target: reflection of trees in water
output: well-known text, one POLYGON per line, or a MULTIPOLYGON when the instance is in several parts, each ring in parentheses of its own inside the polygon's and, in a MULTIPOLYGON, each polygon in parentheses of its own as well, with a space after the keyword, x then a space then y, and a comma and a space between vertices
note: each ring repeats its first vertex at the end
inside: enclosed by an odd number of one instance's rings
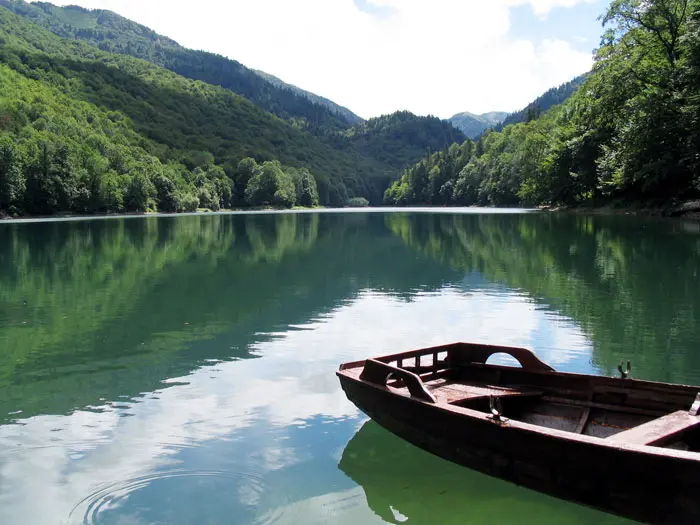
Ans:
POLYGON ((245 233, 250 251, 245 258, 246 262, 270 261, 279 261, 291 251, 304 251, 310 249, 316 242, 318 235, 319 218, 318 214, 292 214, 270 215, 262 214, 247 216, 245 220, 245 233))
MULTIPOLYGON (((234 233, 219 222, 202 220, 188 222, 179 220, 165 221, 149 219, 54 223, 23 225, 8 225, 3 228, 0 255, 0 305, 5 325, 0 336, 4 352, 2 363, 18 366, 41 355, 48 348, 87 338, 109 319, 127 315, 150 284, 171 265, 176 264, 195 254, 203 254, 210 259, 221 258, 234 233)), ((3 366, 0 370, 7 374, 12 372, 3 366)))
POLYGON ((208 360, 248 357, 248 346, 289 325, 303 324, 355 298, 361 289, 370 288, 397 294, 404 291, 410 295, 416 279, 436 288, 455 274, 428 259, 411 256, 401 241, 388 232, 381 217, 362 214, 262 214, 258 215, 223 215, 4 225, 0 232, 0 348, 0 414, 23 408, 23 418, 39 412, 59 413, 105 399, 163 388, 162 379, 185 375, 208 360))
POLYGON ((386 216, 387 227, 408 245, 427 256, 465 272, 478 271, 490 280, 504 283, 511 288, 523 290, 537 301, 575 320, 594 340, 594 359, 604 372, 613 372, 620 359, 631 358, 638 377, 660 380, 700 382, 700 355, 697 351, 700 340, 700 328, 696 321, 700 312, 700 237, 681 223, 656 221, 624 217, 593 217, 544 214, 502 215, 422 215, 392 214, 386 216))
MULTIPOLYGON (((0 385, 12 390, 14 399, 23 391, 23 406, 31 405, 32 397, 41 398, 47 393, 23 388, 38 382, 50 382, 54 394, 65 386, 65 395, 73 391, 76 374, 101 381, 108 384, 109 378, 100 367, 107 363, 118 370, 132 370, 134 380, 144 381, 142 375, 154 374, 155 383, 170 375, 175 355, 182 352, 191 341, 210 339, 233 323, 237 316, 211 315, 217 308, 217 289, 206 284, 210 281, 208 273, 224 267, 233 272, 219 275, 219 283, 243 278, 255 280, 249 269, 257 260, 280 261, 286 252, 312 249, 318 230, 318 215, 300 217, 282 216, 274 235, 260 235, 255 216, 244 221, 243 236, 237 235, 236 226, 243 218, 208 216, 5 225, 0 233, 0 306, 2 326, 0 330, 0 385), (192 302, 202 301, 202 308, 192 316, 192 302), (200 295, 199 290, 208 290, 208 296, 200 295)), ((179 373, 187 373, 199 359, 186 359, 186 366, 177 368, 179 373)), ((248 290, 248 301, 242 301, 241 309, 250 307, 256 296, 248 290)), ((93 384, 86 380, 83 386, 88 397, 93 384)), ((234 353, 226 346, 226 351, 222 358, 234 353)))

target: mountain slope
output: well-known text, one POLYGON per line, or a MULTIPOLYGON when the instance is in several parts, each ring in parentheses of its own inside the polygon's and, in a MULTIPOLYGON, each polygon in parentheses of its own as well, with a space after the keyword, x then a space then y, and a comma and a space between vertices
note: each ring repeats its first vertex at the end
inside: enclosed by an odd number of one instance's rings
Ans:
MULTIPOLYGON (((72 181, 65 201, 45 210, 24 207, 29 212, 80 211, 71 195, 83 188, 87 199, 95 196, 106 177, 116 179, 123 191, 136 173, 132 165, 145 163, 156 167, 143 189, 148 195, 162 171, 158 164, 175 164, 167 178, 179 180, 178 190, 196 187, 198 192, 209 191, 207 174, 224 182, 222 166, 230 178, 236 177, 236 166, 242 158, 251 156, 260 161, 277 159, 286 165, 309 168, 317 179, 322 203, 342 206, 348 196, 362 196, 376 202, 393 170, 389 166, 364 158, 355 152, 338 151, 262 110, 247 100, 226 89, 187 79, 145 61, 126 56, 107 53, 81 42, 62 39, 0 7, 0 64, 4 64, 0 108, 0 138, 9 142, 8 151, 20 153, 0 158, 0 209, 10 209, 6 169, 9 164, 16 175, 17 165, 25 166, 18 180, 28 182, 30 164, 37 168, 36 181, 53 179, 62 187, 63 174, 72 181), (20 156, 32 157, 36 163, 22 163, 20 156), (83 129, 95 131, 82 139, 78 140, 83 129), (66 166, 64 171, 54 172, 58 164, 66 166), (218 171, 208 167, 219 165, 218 171)), ((52 196, 51 188, 47 186, 46 195, 52 196)), ((21 211, 21 202, 12 205, 21 211)))
POLYGON ((356 120, 351 112, 328 109, 329 104, 319 104, 307 94, 272 82, 236 61, 211 53, 186 49, 176 42, 113 12, 105 10, 89 10, 76 6, 58 7, 46 2, 27 3, 21 0, 0 0, 0 5, 61 37, 84 41, 105 51, 127 55, 146 60, 183 76, 223 87, 243 96, 263 109, 275 115, 317 135, 350 127, 356 120))
MULTIPOLYGON (((0 6, 4 6, 30 21, 48 29, 58 36, 89 43, 107 51, 136 57, 167 68, 185 77, 224 87, 245 97, 263 109, 316 136, 335 149, 342 151, 346 173, 359 173, 362 179, 370 169, 373 175, 379 174, 386 183, 402 169, 418 161, 428 151, 440 150, 456 141, 463 141, 464 135, 433 117, 410 116, 410 123, 404 118, 381 117, 368 124, 348 110, 327 100, 285 83, 270 74, 255 72, 234 61, 209 53, 189 50, 143 26, 122 17, 110 11, 88 10, 75 6, 59 7, 43 2, 29 4, 20 0, 0 0, 0 6)), ((372 191, 378 199, 383 192, 372 182, 372 191)), ((309 167, 327 162, 323 159, 306 162, 309 167)))
POLYGON ((436 117, 417 116, 407 111, 400 111, 392 114, 370 119, 363 123, 336 137, 336 147, 350 151, 355 150, 366 156, 393 167, 399 170, 416 162, 430 152, 444 149, 454 143, 460 143, 467 139, 464 134, 449 123, 436 117))
POLYGON ((497 125, 509 115, 505 112, 491 112, 479 115, 468 112, 463 112, 455 115, 448 120, 455 127, 463 132, 467 138, 476 138, 487 129, 497 125))

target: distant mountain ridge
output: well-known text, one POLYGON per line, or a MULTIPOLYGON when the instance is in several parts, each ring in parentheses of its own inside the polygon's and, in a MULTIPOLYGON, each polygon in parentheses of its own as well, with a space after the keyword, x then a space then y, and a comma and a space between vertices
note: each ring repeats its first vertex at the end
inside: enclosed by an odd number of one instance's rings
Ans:
POLYGON ((260 70, 251 70, 272 84, 283 89, 288 89, 299 95, 307 98, 315 103, 326 107, 334 113, 341 116, 349 123, 353 125, 363 122, 364 120, 347 108, 340 105, 324 97, 315 94, 283 81, 275 76, 260 70))
POLYGON ((588 72, 556 87, 551 88, 521 110, 508 115, 496 128, 499 130, 508 125, 528 121, 537 118, 551 108, 562 103, 572 96, 584 82, 588 75, 588 72))
POLYGON ((479 115, 468 112, 461 112, 451 117, 448 121, 455 127, 463 132, 466 137, 472 139, 476 138, 488 129, 499 124, 508 116, 507 112, 494 111, 479 115))

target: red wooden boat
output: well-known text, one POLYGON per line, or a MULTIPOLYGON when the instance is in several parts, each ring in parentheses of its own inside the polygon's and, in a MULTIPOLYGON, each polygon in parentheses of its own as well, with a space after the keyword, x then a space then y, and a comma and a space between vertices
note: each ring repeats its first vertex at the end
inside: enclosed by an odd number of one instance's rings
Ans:
POLYGON ((556 372, 527 349, 464 343, 457 343, 343 364, 337 373, 346 395, 358 408, 388 430, 419 447, 448 460, 550 495, 648 523, 700 524, 700 387, 642 381, 629 378, 629 363, 618 378, 556 372), (514 358, 521 366, 486 364, 493 354, 506 354, 514 358))

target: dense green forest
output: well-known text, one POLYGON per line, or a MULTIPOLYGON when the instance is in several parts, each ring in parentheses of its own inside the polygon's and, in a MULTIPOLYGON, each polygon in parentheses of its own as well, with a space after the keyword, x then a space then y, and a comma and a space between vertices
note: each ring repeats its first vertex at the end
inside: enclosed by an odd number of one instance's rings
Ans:
POLYGON ((261 108, 287 121, 297 128, 307 131, 337 149, 374 160, 396 170, 400 170, 416 162, 428 152, 438 150, 455 141, 461 142, 465 137, 446 122, 433 117, 420 117, 404 111, 363 122, 357 115, 325 98, 309 93, 266 73, 249 69, 237 62, 215 54, 186 49, 170 39, 110 11, 90 10, 75 6, 58 7, 48 3, 40 2, 29 4, 19 0, 0 0, 0 4, 29 20, 64 38, 84 41, 105 51, 127 55, 146 60, 188 78, 227 88, 251 101, 261 108))
POLYGON ((247 88, 231 84, 238 63, 212 55, 201 56, 111 12, 0 0, 0 214, 96 213, 151 210, 188 211, 200 208, 218 209, 239 206, 345 205, 380 201, 390 179, 428 153, 465 137, 444 121, 405 113, 385 116, 353 127, 336 112, 295 95, 304 108, 295 113, 287 98, 292 91, 276 87, 247 70, 255 79, 251 85, 261 108, 231 91, 235 88, 245 93, 247 88), (165 50, 174 50, 201 66, 201 76, 212 83, 201 82, 196 74, 188 70, 189 79, 159 66, 165 50), (1 5, 23 14, 18 16, 1 5), (119 53, 104 51, 93 44, 119 53), (262 178, 253 176, 258 168, 262 178), (248 182, 258 185, 248 190, 248 182))
POLYGON ((183 76, 223 87, 243 96, 255 104, 300 128, 319 134, 348 128, 360 118, 343 108, 330 104, 319 104, 309 98, 313 95, 274 82, 234 60, 211 53, 186 49, 174 41, 113 12, 105 10, 90 10, 77 6, 60 7, 44 2, 29 3, 12 0, 0 0, 0 5, 64 38, 81 40, 108 52, 128 55, 146 60, 183 76))
POLYGON ((335 137, 333 143, 339 150, 358 151, 368 157, 379 161, 399 170, 409 166, 429 152, 438 151, 452 143, 465 141, 465 135, 448 122, 432 116, 417 116, 407 111, 398 111, 391 114, 370 119, 335 137))
POLYGON ((653 200, 662 203, 697 197, 700 191, 700 2, 696 0, 614 0, 602 18, 605 31, 591 72, 572 96, 540 116, 532 115, 529 121, 504 127, 500 132, 489 132, 478 139, 431 154, 406 171, 385 193, 385 202, 392 204, 458 204, 463 205, 578 204, 612 199, 653 200))
POLYGON ((189 80, 144 61, 125 56, 106 53, 81 42, 63 40, 0 7, 0 211, 12 214, 49 214, 59 212, 111 212, 152 209, 176 211, 268 202, 257 192, 250 199, 245 193, 247 181, 252 177, 247 163, 243 172, 238 168, 242 160, 252 156, 259 164, 272 163, 266 173, 275 172, 276 187, 270 204, 292 205, 291 193, 301 196, 302 190, 291 192, 285 180, 293 179, 307 187, 306 201, 343 206, 351 196, 377 200, 393 168, 351 152, 338 151, 264 111, 229 90, 189 80), (317 191, 309 183, 309 172, 317 184, 317 191), (287 197, 274 196, 280 188, 287 197))

